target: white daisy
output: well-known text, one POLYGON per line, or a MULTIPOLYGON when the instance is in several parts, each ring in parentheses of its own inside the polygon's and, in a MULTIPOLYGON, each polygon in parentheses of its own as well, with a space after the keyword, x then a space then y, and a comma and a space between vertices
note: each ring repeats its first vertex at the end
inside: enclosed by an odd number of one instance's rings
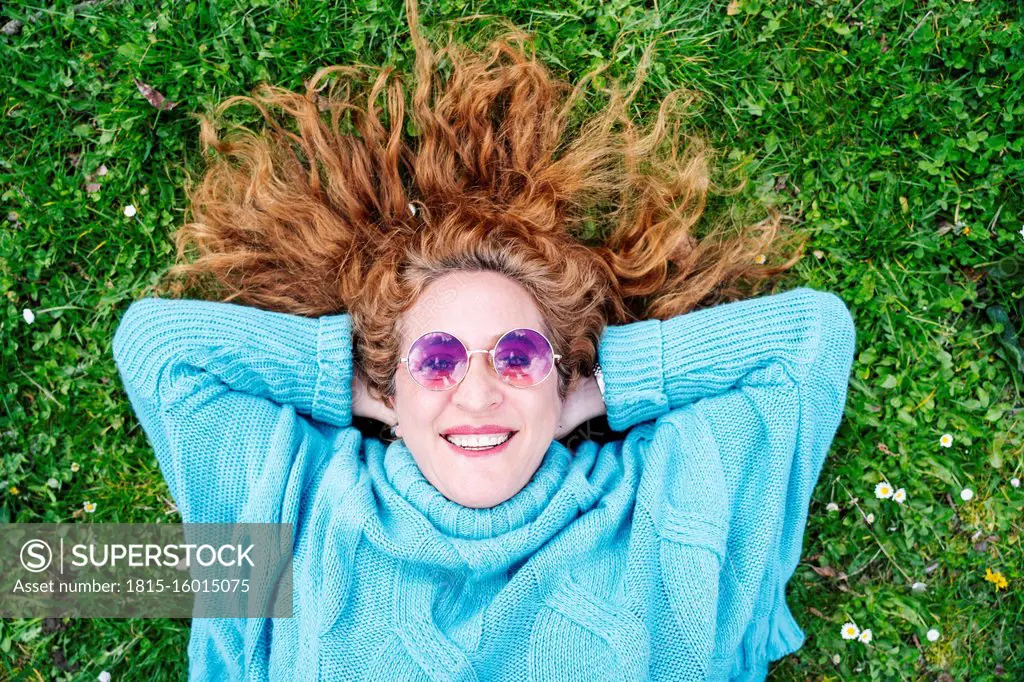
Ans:
POLYGON ((974 495, 973 491, 969 488, 966 488, 961 491, 960 496, 963 501, 968 501, 972 499, 974 495))
POLYGON ((31 324, 35 321, 35 316, 32 310, 25 308, 22 312, 23 319, 27 324, 31 324))
POLYGON ((947 448, 951 447, 953 440, 953 436, 947 433, 940 436, 940 445, 947 448))
POLYGON ((886 499, 893 496, 893 490, 890 484, 886 481, 881 481, 875 487, 875 494, 878 499, 886 499))
POLYGON ((839 665, 840 661, 841 663, 841 658, 839 654, 834 654, 832 658, 832 661, 834 665, 839 665))
POLYGON ((872 639, 872 634, 870 629, 864 629, 857 638, 864 643, 870 643, 872 639))
POLYGON ((70 468, 72 472, 76 472, 80 470, 80 466, 77 462, 73 462, 70 467, 70 468))
POLYGON ((843 639, 848 640, 856 639, 861 634, 859 629, 853 622, 846 622, 841 629, 841 635, 843 639))
POLYGON ((820 260, 824 257, 824 252, 820 250, 815 250, 812 252, 815 257, 820 260))
POLYGON ((921 593, 925 592, 927 588, 926 583, 920 582, 916 582, 912 584, 911 589, 915 592, 921 593))
POLYGON ((83 505, 84 511, 88 513, 93 513, 96 509, 96 503, 87 501, 83 505))
POLYGON ((1010 479, 1010 483, 1012 487, 1017 488, 1021 487, 1020 486, 1020 479, 1016 477, 1010 479))
POLYGON ((755 263, 759 264, 764 264, 766 261, 766 256, 763 254, 758 254, 755 258, 755 263))
POLYGON ((97 170, 97 174, 100 176, 105 176, 108 172, 108 170, 106 166, 101 164, 101 165, 97 170))
POLYGON ((928 631, 926 635, 927 639, 931 642, 935 642, 940 638, 940 634, 938 630, 933 628, 928 631))
POLYGON ((829 502, 826 506, 826 510, 829 512, 835 512, 839 511, 839 507, 837 503, 833 502, 829 502))
POLYGON ((129 204, 124 207, 123 211, 125 216, 132 217, 136 215, 137 209, 133 205, 129 204))
POLYGON ((894 492, 892 499, 897 503, 902 504, 906 499, 906 492, 904 488, 900 488, 894 492))
POLYGON ((873 513, 869 513, 866 518, 866 522, 869 524, 873 524, 875 520, 875 516, 873 513))
POLYGON ((102 671, 97 678, 99 682, 110 682, 111 676, 108 671, 102 671))
POLYGON ((1024 237, 1024 226, 1023 224, 1019 233, 1022 237, 1023 239, 1024 237))

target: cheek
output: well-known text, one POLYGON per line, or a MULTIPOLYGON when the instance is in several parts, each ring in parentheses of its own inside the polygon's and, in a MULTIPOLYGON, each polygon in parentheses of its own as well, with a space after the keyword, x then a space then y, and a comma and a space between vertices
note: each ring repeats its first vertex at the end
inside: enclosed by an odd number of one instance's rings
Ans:
POLYGON ((520 411, 526 418, 529 424, 535 428, 546 428, 551 425, 556 424, 560 416, 560 406, 557 389, 543 391, 531 396, 520 405, 520 411))
POLYGON ((408 376, 397 375, 395 381, 396 399, 396 406, 395 411, 399 424, 405 423, 411 425, 428 426, 434 421, 443 409, 444 396, 436 393, 423 390, 408 376))

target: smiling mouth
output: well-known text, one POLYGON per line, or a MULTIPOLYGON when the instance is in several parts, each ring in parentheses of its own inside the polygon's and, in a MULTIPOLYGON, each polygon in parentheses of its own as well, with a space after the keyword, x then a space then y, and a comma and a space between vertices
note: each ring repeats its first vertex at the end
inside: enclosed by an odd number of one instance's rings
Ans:
POLYGON ((454 434, 442 435, 445 440, 457 447, 464 450, 474 452, 479 452, 491 450, 501 446, 508 442, 519 432, 513 431, 502 434, 458 435, 454 434))

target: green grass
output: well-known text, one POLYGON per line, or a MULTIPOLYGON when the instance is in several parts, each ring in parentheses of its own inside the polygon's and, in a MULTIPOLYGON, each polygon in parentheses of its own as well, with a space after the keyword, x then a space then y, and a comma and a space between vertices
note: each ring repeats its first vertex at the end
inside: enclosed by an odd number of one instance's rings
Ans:
MULTIPOLYGON (((535 33, 540 56, 570 80, 608 60, 611 75, 628 77, 649 40, 661 34, 655 67, 636 104, 645 115, 668 89, 686 85, 702 94, 690 122, 723 151, 734 178, 750 179, 740 202, 756 197, 784 209, 813 239, 792 280, 840 294, 852 309, 859 341, 845 418, 811 505, 803 559, 788 590, 795 615, 809 637, 803 649, 773 667, 773 680, 1007 680, 1024 678, 1024 488, 1011 488, 1010 477, 1024 477, 1020 391, 1024 222, 1024 31, 1017 2, 1001 1, 743 2, 729 15, 725 3, 570 0, 478 2, 443 0, 420 7, 425 28, 437 36, 442 22, 475 13, 504 16, 535 33), (871 644, 841 639, 840 626, 848 620, 874 632, 871 644), (909 495, 903 506, 873 495, 883 478, 909 495), (1007 577, 1005 591, 984 580, 988 568, 1007 577), (944 432, 954 436, 952 448, 939 447, 944 432), (924 636, 931 627, 942 634, 934 644, 924 636)), ((172 258, 169 232, 182 221, 184 170, 198 168, 197 127, 189 114, 265 80, 296 88, 321 65, 356 61, 410 65, 411 49, 399 2, 107 2, 73 14, 70 1, 5 5, 0 15, 27 20, 21 34, 0 38, 0 114, 0 288, 5 292, 0 323, 0 522, 169 522, 167 488, 119 383, 109 347, 120 313, 172 258), (181 104, 171 111, 156 111, 135 88, 136 76, 181 104), (92 194, 84 187, 102 163, 109 170, 92 194), (91 516, 80 513, 86 499, 98 505, 91 516), (133 219, 121 213, 128 202, 139 208, 133 219), (22 319, 24 307, 36 312, 31 326, 22 319)), ((21 620, 0 621, 0 679, 92 680, 104 669, 116 679, 179 680, 187 673, 188 620, 21 620)), ((484 20, 455 23, 456 35, 470 37, 484 20)))

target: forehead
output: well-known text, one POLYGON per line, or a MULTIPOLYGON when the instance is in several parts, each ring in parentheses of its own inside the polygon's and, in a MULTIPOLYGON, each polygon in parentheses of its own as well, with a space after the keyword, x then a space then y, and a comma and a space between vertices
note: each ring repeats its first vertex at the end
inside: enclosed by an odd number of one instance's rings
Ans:
POLYGON ((524 327, 545 331, 543 317, 529 292, 518 283, 503 275, 487 271, 450 273, 439 278, 426 287, 412 307, 403 314, 401 326, 403 349, 420 335, 430 331, 444 331, 455 335, 472 348, 490 347, 501 335, 510 329, 524 327))

